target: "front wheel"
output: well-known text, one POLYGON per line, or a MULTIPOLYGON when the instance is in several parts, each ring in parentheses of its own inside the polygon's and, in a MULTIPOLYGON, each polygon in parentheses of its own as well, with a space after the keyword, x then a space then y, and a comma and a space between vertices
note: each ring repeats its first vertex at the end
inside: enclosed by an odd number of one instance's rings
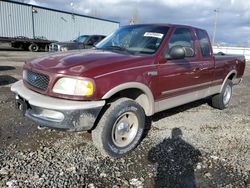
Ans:
POLYGON ((230 103, 232 96, 232 88, 233 84, 231 80, 227 80, 224 85, 221 93, 216 95, 212 97, 212 106, 221 110, 222 110, 228 107, 230 103))
POLYGON ((121 98, 112 103, 103 115, 100 120, 96 128, 92 132, 92 139, 96 147, 100 150, 103 155, 113 157, 121 157, 125 155, 135 148, 140 142, 145 128, 145 114, 143 108, 139 104, 132 100, 125 98, 121 98))

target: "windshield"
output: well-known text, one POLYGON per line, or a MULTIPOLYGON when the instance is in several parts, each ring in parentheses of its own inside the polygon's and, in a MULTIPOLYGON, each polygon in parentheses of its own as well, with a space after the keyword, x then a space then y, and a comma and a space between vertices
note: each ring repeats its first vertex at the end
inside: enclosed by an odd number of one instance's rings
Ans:
POLYGON ((96 45, 96 49, 101 49, 115 51, 124 51, 135 54, 153 54, 157 51, 161 44, 168 31, 169 27, 165 26, 134 25, 132 26, 126 26, 119 29, 96 45))
POLYGON ((83 36, 80 36, 72 41, 77 42, 81 42, 82 43, 86 41, 86 39, 90 36, 85 35, 81 35, 83 36))

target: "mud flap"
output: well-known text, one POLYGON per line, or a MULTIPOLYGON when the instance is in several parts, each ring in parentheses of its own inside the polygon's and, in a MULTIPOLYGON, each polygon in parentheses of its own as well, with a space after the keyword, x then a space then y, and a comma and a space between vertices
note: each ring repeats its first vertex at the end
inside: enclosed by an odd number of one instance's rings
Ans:
POLYGON ((24 117, 27 110, 27 103, 24 101, 20 99, 16 99, 15 104, 16 108, 21 111, 21 112, 24 117))

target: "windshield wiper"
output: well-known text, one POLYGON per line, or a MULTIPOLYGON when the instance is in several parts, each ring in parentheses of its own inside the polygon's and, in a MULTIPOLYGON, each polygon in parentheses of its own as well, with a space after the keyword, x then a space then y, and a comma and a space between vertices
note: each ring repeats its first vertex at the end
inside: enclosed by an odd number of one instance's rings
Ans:
POLYGON ((104 47, 104 49, 108 49, 116 51, 122 51, 127 52, 131 54, 135 54, 134 53, 126 48, 119 46, 108 46, 104 47))

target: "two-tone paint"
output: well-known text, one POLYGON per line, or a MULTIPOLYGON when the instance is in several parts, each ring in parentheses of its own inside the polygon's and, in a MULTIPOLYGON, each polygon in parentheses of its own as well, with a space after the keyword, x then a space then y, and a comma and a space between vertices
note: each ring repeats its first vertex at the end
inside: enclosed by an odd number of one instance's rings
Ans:
POLYGON ((26 62, 24 66, 24 70, 28 69, 38 73, 46 74, 50 77, 50 81, 48 89, 43 91, 33 87, 24 81, 25 87, 42 95, 53 98, 57 98, 75 101, 108 101, 120 94, 126 97, 130 97, 131 93, 127 95, 128 91, 140 93, 134 99, 143 107, 147 116, 151 116, 157 112, 216 94, 221 92, 223 85, 227 79, 232 79, 234 83, 238 83, 242 77, 245 67, 245 60, 243 56, 214 56, 210 44, 210 56, 204 58, 201 53, 200 46, 198 39, 195 33, 195 28, 189 26, 175 25, 165 25, 170 28, 168 33, 157 52, 152 55, 134 55, 94 49, 81 51, 76 51, 54 54, 26 62), (193 57, 176 60, 169 60, 164 57, 164 52, 172 34, 179 27, 191 29, 195 44, 195 56, 193 57), (53 93, 52 89, 57 80, 62 77, 87 78, 94 81, 95 89, 94 93, 91 97, 72 96, 53 93))

